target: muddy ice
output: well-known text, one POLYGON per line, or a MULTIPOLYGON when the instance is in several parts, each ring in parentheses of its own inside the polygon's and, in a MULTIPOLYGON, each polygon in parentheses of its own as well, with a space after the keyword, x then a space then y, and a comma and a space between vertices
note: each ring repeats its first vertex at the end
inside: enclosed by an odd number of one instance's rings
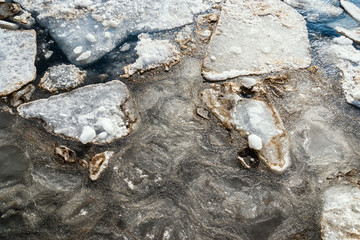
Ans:
MULTIPOLYGON (((360 143, 358 89, 359 47, 352 37, 360 25, 353 18, 357 11, 342 10, 340 4, 327 1, 219 1, 173 1, 179 10, 173 21, 169 17, 174 9, 160 7, 162 0, 146 15, 146 10, 151 8, 148 1, 138 1, 138 5, 111 8, 116 1, 101 5, 96 1, 78 1, 74 4, 54 1, 18 1, 23 9, 3 20, 18 26, 21 30, 1 29, 0 36, 14 38, 0 46, 0 58, 7 59, 6 63, 0 63, 0 83, 2 95, 0 106, 0 238, 5 239, 291 239, 356 239, 360 238, 359 225, 360 164, 358 147, 360 143), (109 25, 119 10, 128 11, 129 19, 138 19, 127 32, 109 25), (27 11, 32 13, 37 22, 30 31, 13 19, 27 11), (277 30, 266 27, 266 39, 254 43, 253 37, 261 37, 262 22, 267 18, 277 30), (111 40, 97 39, 92 43, 89 31, 99 31, 99 37, 110 31, 111 40), (95 63, 85 66, 75 59, 87 51, 97 53, 82 61, 95 63), (78 30, 83 35, 77 36, 73 30, 66 36, 61 32, 80 24, 78 30), (163 22, 151 25, 161 11, 163 22), (99 20, 105 6, 113 10, 99 20), (91 21, 107 22, 96 29, 91 21), (236 30, 237 26, 250 31, 245 34, 236 30), (240 16, 235 9, 241 9, 247 13, 240 16), (37 53, 34 74, 35 44, 37 53), (280 13, 287 13, 288 21, 280 13), (37 39, 31 38, 36 30, 37 39), (221 38, 226 45, 219 45, 221 38)), ((341 1, 347 7, 351 1, 341 1)))

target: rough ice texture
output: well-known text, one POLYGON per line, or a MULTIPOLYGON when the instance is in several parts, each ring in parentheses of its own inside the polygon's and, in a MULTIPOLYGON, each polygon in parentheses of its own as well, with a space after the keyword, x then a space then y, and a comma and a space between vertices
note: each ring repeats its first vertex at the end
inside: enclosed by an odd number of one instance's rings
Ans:
POLYGON ((127 111, 120 108, 129 99, 129 93, 125 85, 119 81, 115 80, 111 82, 85 86, 68 93, 60 94, 51 97, 47 99, 38 100, 21 105, 17 108, 20 115, 27 118, 39 118, 44 120, 47 124, 47 129, 57 134, 74 139, 78 140, 83 133, 84 126, 95 130, 96 136, 89 142, 96 143, 106 143, 122 137, 128 135, 132 128, 132 124, 128 122, 127 111), (107 132, 106 138, 99 138, 98 135, 104 131, 107 132))
POLYGON ((86 72, 81 70, 75 66, 71 65, 62 64, 60 65, 51 67, 46 71, 39 84, 40 87, 51 92, 54 92, 60 90, 67 90, 76 87, 82 83, 84 78, 85 78, 86 72))
POLYGON ((18 31, 0 29, 0 37, 1 41, 0 48, 0 96, 7 95, 19 89, 26 84, 34 80, 36 76, 36 69, 34 64, 36 56, 36 34, 34 30, 18 31))
POLYGON ((193 22, 193 15, 207 10, 211 6, 208 2, 201 0, 135 0, 125 0, 123 1, 111 0, 65 1, 61 0, 45 1, 41 0, 17 0, 26 10, 38 13, 37 19, 41 25, 49 29, 52 36, 70 60, 76 64, 87 64, 95 61, 108 52, 115 48, 118 43, 126 39, 129 34, 136 34, 142 32, 173 29, 193 22), (79 54, 74 53, 72 50, 79 46, 83 46, 83 52, 79 54), (87 53, 86 56, 79 58, 82 53, 87 53))
POLYGON ((344 37, 340 37, 335 39, 328 49, 329 54, 335 59, 336 65, 343 73, 342 86, 347 102, 356 106, 360 107, 360 60, 360 51, 352 46, 352 41, 344 37))
POLYGON ((230 0, 224 4, 217 28, 211 38, 203 65, 203 76, 209 80, 224 80, 242 75, 261 74, 288 69, 304 68, 310 65, 311 61, 309 53, 309 44, 306 23, 302 16, 294 9, 279 0, 258 0, 254 1, 230 0))
POLYGON ((177 48, 173 45, 167 40, 152 40, 148 34, 142 34, 138 36, 139 40, 135 49, 137 52, 138 58, 135 63, 129 65, 124 67, 125 73, 124 77, 128 77, 132 75, 137 72, 141 72, 153 69, 160 66, 165 66, 166 70, 180 61, 181 57, 180 53, 177 48))
POLYGON ((322 231, 322 236, 324 240, 336 240, 341 239, 343 240, 360 239, 360 191, 359 187, 355 186, 337 186, 329 188, 325 193, 324 196, 324 203, 323 207, 321 223, 322 231))
POLYGON ((259 151, 260 156, 264 161, 273 171, 280 172, 284 171, 290 164, 288 136, 287 135, 281 119, 275 108, 271 106, 271 107, 263 101, 252 99, 245 99, 240 97, 237 93, 240 88, 239 85, 232 83, 227 83, 221 86, 213 86, 213 88, 204 90, 201 94, 204 103, 222 123, 227 129, 235 128, 237 130, 243 135, 250 134, 250 136, 253 134, 260 138, 262 142, 262 146, 261 151, 259 151))
POLYGON ((341 5, 348 14, 357 21, 360 22, 360 8, 359 8, 354 4, 348 1, 344 0, 340 0, 340 3, 341 5))

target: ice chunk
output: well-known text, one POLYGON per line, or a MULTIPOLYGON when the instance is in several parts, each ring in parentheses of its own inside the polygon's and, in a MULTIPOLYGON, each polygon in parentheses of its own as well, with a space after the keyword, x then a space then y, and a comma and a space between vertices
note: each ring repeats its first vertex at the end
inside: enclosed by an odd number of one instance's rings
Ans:
POLYGON ((90 142, 95 138, 96 134, 95 130, 91 127, 89 126, 85 126, 84 128, 83 126, 82 132, 79 138, 80 141, 84 144, 86 144, 90 142))
POLYGON ((347 239, 358 239, 360 235, 360 188, 356 186, 348 186, 344 185, 342 186, 335 186, 330 188, 325 192, 324 197, 324 201, 322 213, 321 223, 321 227, 322 235, 324 240, 347 239))
POLYGON ((35 12, 39 23, 48 30, 60 47, 73 64, 87 64, 95 61, 116 47, 119 42, 123 41, 130 35, 144 32, 173 29, 177 27, 181 27, 194 21, 194 15, 210 9, 212 1, 193 0, 123 0, 120 5, 118 0, 88 0, 85 5, 83 1, 65 1, 55 0, 51 1, 35 0, 30 1, 26 0, 17 0, 25 9, 31 12, 35 12), (91 55, 86 55, 80 58, 72 50, 78 46, 83 46, 83 52, 91 52, 91 55))
POLYGON ((335 30, 339 33, 347 37, 357 43, 360 44, 360 28, 354 30, 350 30, 342 27, 337 26, 339 27, 335 27, 335 30))
POLYGON ((13 31, 0 29, 0 37, 1 41, 0 48, 0 96, 6 95, 20 89, 21 87, 34 80, 36 76, 36 69, 34 64, 36 56, 36 34, 34 30, 17 31, 13 31))
POLYGON ((244 87, 250 89, 257 83, 256 79, 252 78, 250 78, 246 77, 248 78, 243 78, 241 82, 244 87))
POLYGON ((180 61, 181 57, 180 53, 174 45, 170 44, 168 40, 152 40, 148 34, 142 34, 138 36, 139 40, 140 40, 135 48, 137 52, 138 58, 135 63, 129 65, 124 67, 125 73, 124 77, 128 77, 139 71, 141 72, 155 68, 164 65, 166 70, 180 61))
POLYGON ((346 0, 340 0, 340 4, 349 15, 357 21, 360 22, 360 9, 354 4, 346 0))
POLYGON ((129 92, 125 85, 119 81, 115 80, 110 82, 91 85, 76 89, 71 92, 55 95, 47 99, 43 99, 34 101, 20 105, 17 109, 20 115, 27 118, 39 118, 44 120, 47 124, 47 130, 67 137, 85 142, 100 143, 106 143, 125 136, 132 132, 133 126, 132 109, 129 109, 125 103, 129 101, 129 92), (94 137, 98 134, 111 129, 105 138, 94 137), (105 126, 101 119, 107 119, 105 126))
POLYGON ((333 57, 337 67, 343 72, 342 86, 346 99, 347 103, 353 104, 360 107, 360 80, 359 76, 360 70, 360 51, 351 45, 352 41, 342 36, 333 40, 333 42, 327 48, 328 54, 333 57))
POLYGON ((60 65, 51 67, 46 71, 39 84, 40 87, 51 92, 54 92, 60 90, 67 90, 76 87, 82 83, 86 75, 86 72, 81 70, 75 66, 71 65, 62 64, 60 65))
POLYGON ((236 77, 242 75, 261 74, 288 69, 304 68, 309 66, 311 62, 309 51, 309 43, 306 22, 298 12, 279 0, 258 0, 252 1, 230 0, 224 4, 221 14, 215 33, 212 35, 207 52, 207 56, 204 60, 202 73, 205 78, 212 81, 236 77), (215 57, 217 61, 211 61, 211 56, 215 57))
POLYGON ((201 94, 202 100, 206 105, 222 123, 228 129, 235 128, 242 135, 250 134, 248 138, 249 146, 254 149, 259 151, 259 155, 270 168, 277 172, 283 172, 290 164, 288 138, 281 119, 275 108, 271 105, 259 100, 251 99, 245 99, 239 96, 240 90, 240 86, 235 83, 225 83, 220 86, 214 84, 212 88, 204 90, 201 94))
POLYGON ((248 139, 249 147, 255 150, 261 150, 262 148, 262 142, 261 138, 254 134, 252 134, 248 136, 248 139))

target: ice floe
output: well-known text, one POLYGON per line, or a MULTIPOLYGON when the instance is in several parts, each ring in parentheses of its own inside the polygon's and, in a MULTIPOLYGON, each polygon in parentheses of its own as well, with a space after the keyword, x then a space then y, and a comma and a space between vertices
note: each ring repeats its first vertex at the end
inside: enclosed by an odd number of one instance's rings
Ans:
POLYGON ((340 4, 349 15, 357 21, 360 22, 360 8, 359 8, 354 4, 353 3, 346 0, 340 0, 340 4))
POLYGON ((87 64, 95 61, 108 52, 115 48, 118 43, 126 39, 129 34, 136 34, 143 32, 161 30, 167 30, 182 26, 193 22, 194 15, 205 11, 210 8, 211 2, 200 0, 135 0, 125 0, 120 2, 115 0, 62 1, 60 0, 47 1, 39 0, 17 0, 26 10, 37 13, 37 19, 42 26, 50 30, 50 33, 63 51, 72 62, 76 64, 87 64), (83 52, 77 54, 72 50, 79 46, 83 46, 83 52))
POLYGON ((201 94, 202 101, 221 122, 225 128, 230 129, 235 128, 243 136, 248 136, 249 147, 255 150, 258 150, 259 156, 274 172, 282 172, 290 165, 288 137, 280 117, 275 108, 264 101, 259 99, 245 99, 240 96, 240 85, 233 83, 226 83, 221 85, 213 84, 212 88, 204 90, 201 94))
POLYGON ((333 41, 327 49, 330 56, 332 56, 335 61, 336 66, 343 72, 342 86, 347 102, 354 105, 360 107, 360 73, 360 51, 355 48, 352 44, 351 40, 343 36, 342 37, 336 38, 333 41))
POLYGON ((347 37, 358 44, 360 44, 360 28, 352 30, 348 29, 347 29, 343 27, 337 26, 339 27, 335 27, 335 30, 339 33, 347 37))
POLYGON ((34 30, 28 30, 20 31, 0 29, 0 37, 1 41, 0 48, 0 96, 7 95, 21 88, 21 87, 34 80, 36 76, 36 69, 34 64, 36 56, 36 34, 34 30))
POLYGON ((76 87, 82 83, 86 75, 86 72, 81 70, 75 66, 71 65, 63 64, 51 67, 46 71, 39 84, 41 88, 51 92, 54 92, 60 90, 68 90, 76 87))
POLYGON ((47 99, 41 99, 20 105, 17 109, 20 115, 27 118, 39 118, 45 121, 47 125, 46 128, 51 132, 80 141, 84 144, 89 142, 94 143, 107 143, 127 135, 133 130, 135 118, 132 110, 127 107, 127 103, 129 99, 129 93, 127 87, 120 81, 115 80, 110 82, 85 86, 69 92, 52 96, 47 99), (105 137, 103 132, 106 132, 105 137))
POLYGON ((327 240, 344 239, 359 239, 360 235, 360 188, 356 186, 345 186, 336 186, 332 187, 325 191, 321 222, 322 239, 327 240))
POLYGON ((138 72, 142 72, 153 69, 160 66, 164 66, 166 70, 180 61, 181 55, 177 48, 168 41, 170 40, 152 40, 148 34, 140 34, 138 37, 140 41, 136 44, 138 45, 134 48, 137 52, 138 58, 135 63, 129 65, 124 67, 125 73, 122 77, 128 77, 138 72))
POLYGON ((304 68, 309 66, 311 62, 309 51, 309 43, 306 22, 298 12, 288 5, 279 0, 251 1, 229 0, 224 4, 216 30, 212 36, 208 47, 207 54, 203 64, 203 76, 208 80, 223 80, 236 77, 242 75, 261 74, 288 69, 304 68))

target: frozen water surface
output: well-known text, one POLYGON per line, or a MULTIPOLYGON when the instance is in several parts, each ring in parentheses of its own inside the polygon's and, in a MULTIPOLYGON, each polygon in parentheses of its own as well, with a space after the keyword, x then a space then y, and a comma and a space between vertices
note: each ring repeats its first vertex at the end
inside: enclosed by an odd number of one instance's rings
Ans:
MULTIPOLYGON (((18 0, 23 10, 1 21, 19 30, 0 30, 0 76, 1 82, 9 82, 9 90, 0 97, 0 239, 94 239, 98 240, 121 239, 193 239, 280 240, 359 239, 360 120, 358 76, 359 70, 359 47, 354 36, 360 26, 337 2, 325 0, 259 1, 255 0, 135 1, 59 1, 18 0), (34 25, 20 23, 14 19, 37 19, 34 25), (216 73, 214 80, 223 82, 208 82, 206 73, 216 73), (130 76, 123 77, 126 65, 131 71, 130 76), (45 82, 50 84, 54 92, 44 89, 45 82), (239 74, 247 71, 250 76, 239 74)), ((359 7, 360 1, 346 1, 359 7)))

